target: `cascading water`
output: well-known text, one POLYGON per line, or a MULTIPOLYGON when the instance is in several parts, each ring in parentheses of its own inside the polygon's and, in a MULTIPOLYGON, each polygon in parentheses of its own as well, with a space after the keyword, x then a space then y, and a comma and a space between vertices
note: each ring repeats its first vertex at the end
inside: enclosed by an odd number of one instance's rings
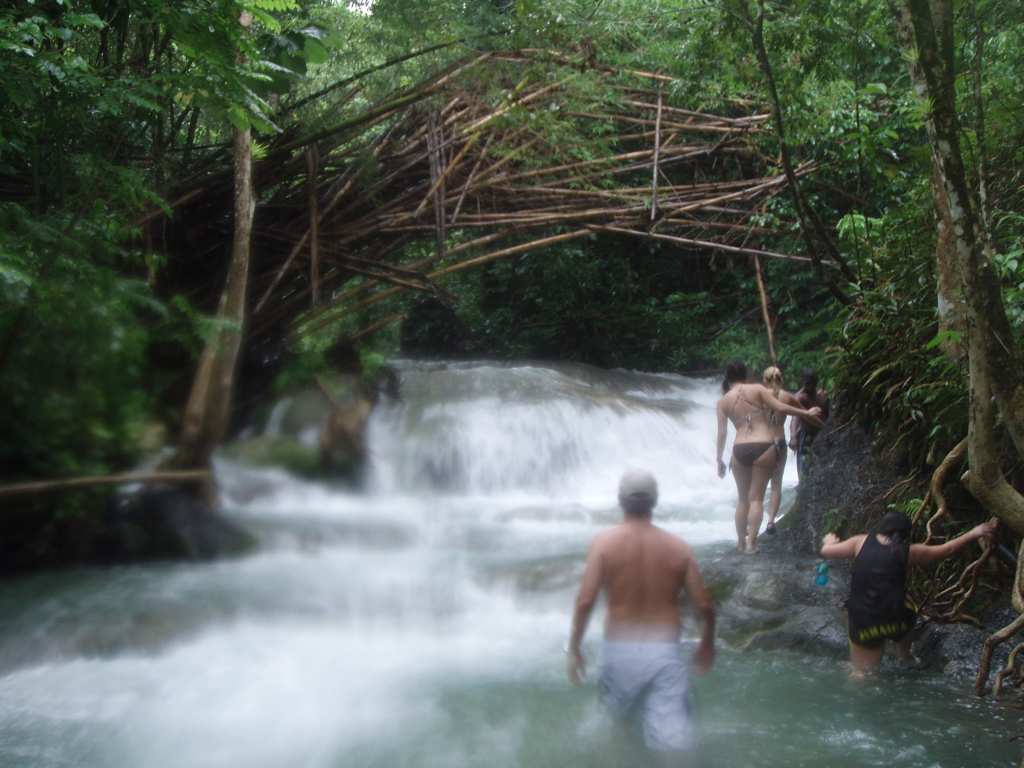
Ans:
POLYGON ((663 509, 689 509, 689 520, 721 521, 723 511, 734 505, 733 489, 716 478, 714 456, 716 387, 676 377, 607 372, 581 366, 531 367, 466 366, 434 371, 407 371, 404 401, 400 406, 383 409, 373 425, 377 490, 385 494, 408 493, 470 497, 499 504, 531 499, 606 507, 615 505, 614 493, 619 474, 631 465, 649 468, 659 479, 663 509))
MULTIPOLYGON (((655 473, 662 491, 656 521, 693 542, 701 559, 732 548, 735 486, 714 473, 716 382, 569 367, 463 365, 403 370, 404 399, 378 409, 371 423, 373 470, 367 492, 356 494, 226 464, 217 469, 231 515, 263 542, 256 554, 209 564, 163 564, 18 577, 0 584, 0 767, 263 768, 413 768, 642 766, 649 757, 631 741, 610 737, 595 711, 593 689, 574 690, 565 679, 561 648, 586 545, 596 531, 619 520, 614 491, 623 468, 642 465, 655 473)), ((714 673, 694 683, 702 766, 1009 766, 1018 752, 993 738, 1016 713, 964 698, 939 678, 853 690, 840 663, 780 654, 760 655, 722 649, 714 673)), ((601 626, 596 616, 587 646, 596 654, 601 626)))

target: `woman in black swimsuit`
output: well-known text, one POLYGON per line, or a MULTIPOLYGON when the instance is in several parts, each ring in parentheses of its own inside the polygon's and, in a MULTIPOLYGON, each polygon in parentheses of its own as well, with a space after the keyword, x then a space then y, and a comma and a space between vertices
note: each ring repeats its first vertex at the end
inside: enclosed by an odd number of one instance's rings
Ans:
POLYGON ((770 419, 770 412, 807 417, 816 417, 821 410, 815 407, 809 411, 782 402, 768 389, 760 384, 746 384, 747 368, 742 362, 734 361, 728 364, 723 385, 723 396, 717 403, 718 430, 717 451, 719 476, 724 478, 727 468, 722 458, 727 436, 727 423, 731 420, 736 430, 730 466, 737 486, 738 496, 735 519, 739 551, 756 553, 755 541, 763 518, 763 503, 765 491, 776 466, 777 456, 770 419))
POLYGON ((897 512, 888 512, 870 534, 862 534, 843 540, 831 532, 824 537, 820 555, 826 558, 852 558, 850 593, 847 603, 850 656, 854 675, 861 676, 877 668, 881 663, 887 640, 897 643, 899 661, 904 665, 916 665, 917 661, 911 653, 912 630, 916 622, 918 608, 905 596, 907 566, 934 564, 954 554, 971 542, 994 534, 997 524, 989 522, 977 526, 970 531, 941 545, 910 544, 911 522, 907 516, 897 512))

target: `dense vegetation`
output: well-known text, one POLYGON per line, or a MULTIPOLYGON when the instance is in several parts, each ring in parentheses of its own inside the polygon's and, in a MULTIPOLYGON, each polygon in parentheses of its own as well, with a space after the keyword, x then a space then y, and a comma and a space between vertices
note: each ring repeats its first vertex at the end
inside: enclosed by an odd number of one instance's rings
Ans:
MULTIPOLYGON (((216 316, 224 263, 211 257, 206 272, 184 264, 149 225, 219 173, 229 173, 235 131, 253 130, 255 159, 368 110, 480 52, 515 50, 541 57, 523 80, 561 77, 578 97, 614 99, 619 80, 596 71, 655 73, 663 78, 665 100, 700 112, 735 109, 772 114, 772 128, 750 140, 762 166, 814 164, 797 189, 770 196, 749 223, 752 240, 765 252, 819 256, 834 266, 765 259, 603 233, 542 247, 451 276, 435 295, 408 291, 352 312, 266 356, 244 348, 243 364, 261 368, 240 405, 236 425, 265 391, 342 358, 404 355, 563 359, 649 370, 705 371, 738 356, 758 367, 770 362, 758 276, 760 266, 779 362, 791 375, 812 362, 870 426, 883 428, 905 445, 908 469, 928 471, 959 443, 968 429, 968 361, 964 328, 938 311, 933 171, 928 132, 934 104, 916 100, 889 6, 820 0, 768 7, 745 0, 517 0, 331 3, 272 0, 197 2, 39 0, 0 9, 0 373, 0 478, 9 482, 123 471, 176 434, 199 352, 227 321, 216 316)), ((987 252, 998 268, 1013 339, 1002 340, 1015 353, 1024 347, 1024 255, 1020 37, 1024 13, 1014 5, 978 0, 958 6, 946 63, 954 72, 961 141, 987 252)), ((601 157, 626 138, 550 114, 509 109, 506 126, 534 125, 537 162, 601 157)), ((12 504, 0 537, 25 530, 22 521, 85 520, 103 500, 93 493, 12 504)), ((474 72, 489 99, 514 91, 513 68, 474 72)), ((408 264, 437 247, 431 240, 411 238, 402 258, 408 264)), ((1011 479, 1020 460, 1007 439, 999 455, 1011 479)), ((380 135, 389 126, 366 120, 351 139, 380 135)), ((367 152, 358 178, 373 182, 374 160, 367 152)), ((466 233, 448 231, 445 246, 455 248, 466 233)), ((281 192, 282 184, 261 190, 260 204, 281 192)), ((649 187, 649 172, 622 182, 649 187)))

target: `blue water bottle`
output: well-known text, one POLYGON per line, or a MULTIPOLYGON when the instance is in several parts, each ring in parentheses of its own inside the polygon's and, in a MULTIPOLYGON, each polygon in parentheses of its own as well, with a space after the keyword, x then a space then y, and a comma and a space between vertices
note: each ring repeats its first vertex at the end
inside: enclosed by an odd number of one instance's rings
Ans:
POLYGON ((822 586, 827 584, 829 580, 829 571, 827 562, 823 560, 817 567, 816 572, 815 583, 822 586))

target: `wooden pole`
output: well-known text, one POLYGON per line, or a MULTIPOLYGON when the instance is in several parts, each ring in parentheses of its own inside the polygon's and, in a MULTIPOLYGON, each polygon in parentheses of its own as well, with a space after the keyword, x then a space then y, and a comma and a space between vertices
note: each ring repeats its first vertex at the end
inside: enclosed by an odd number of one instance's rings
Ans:
POLYGON ((772 320, 770 315, 768 299, 763 275, 761 262, 759 256, 755 254, 751 256, 754 264, 757 277, 761 303, 762 312, 766 327, 767 339, 772 365, 777 367, 777 358, 774 341, 774 333, 772 320))
POLYGON ((663 95, 659 90, 657 109, 657 113, 655 129, 654 149, 652 179, 651 221, 654 221, 656 217, 660 148, 660 139, 663 104, 663 95))
POLYGON ((7 499, 29 496, 50 492, 89 487, 155 483, 166 483, 170 484, 189 483, 197 481, 206 481, 212 478, 212 472, 208 470, 188 470, 186 471, 159 471, 135 474, 81 477, 58 480, 26 482, 0 486, 0 498, 7 499))
POLYGON ((318 226, 319 219, 317 189, 318 159, 315 145, 306 149, 309 184, 309 233, 311 300, 311 305, 315 307, 319 299, 319 258, 318 245, 319 241, 318 226))

